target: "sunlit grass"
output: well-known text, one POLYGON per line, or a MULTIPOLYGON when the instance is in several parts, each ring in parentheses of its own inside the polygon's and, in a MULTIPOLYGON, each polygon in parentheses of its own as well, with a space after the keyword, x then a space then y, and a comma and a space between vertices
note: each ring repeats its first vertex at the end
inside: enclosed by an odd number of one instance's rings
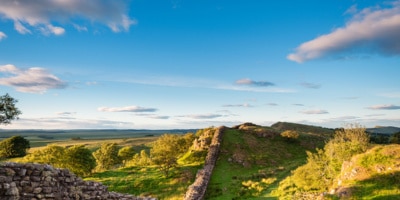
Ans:
POLYGON ((156 197, 160 199, 181 199, 186 191, 189 185, 194 181, 195 175, 200 166, 181 166, 172 170, 170 177, 165 177, 163 173, 155 166, 148 166, 144 167, 132 167, 98 173, 84 179, 87 180, 101 182, 108 187, 109 191, 132 194, 138 196, 149 196, 156 197))
POLYGON ((318 136, 312 136, 301 134, 298 141, 289 142, 278 136, 267 138, 259 137, 250 133, 246 133, 233 129, 229 129, 224 134, 224 139, 221 146, 221 152, 212 176, 206 195, 206 199, 216 200, 233 199, 279 199, 272 191, 278 187, 279 181, 283 179, 291 173, 289 172, 305 162, 306 158, 305 150, 311 150, 317 146, 322 145, 323 141, 315 139, 318 136), (247 159, 247 161, 240 163, 235 162, 232 158, 237 157, 247 159), (306 139, 309 141, 302 143, 301 139, 306 139))

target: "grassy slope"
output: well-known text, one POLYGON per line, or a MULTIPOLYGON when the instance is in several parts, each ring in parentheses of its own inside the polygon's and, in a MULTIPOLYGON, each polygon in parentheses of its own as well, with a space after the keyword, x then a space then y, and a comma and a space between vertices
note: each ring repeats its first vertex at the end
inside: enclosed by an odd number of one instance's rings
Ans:
POLYGON ((109 191, 114 191, 116 192, 133 194, 137 196, 146 196, 157 197, 158 199, 181 200, 189 185, 194 181, 195 175, 200 166, 199 165, 193 166, 188 165, 182 166, 171 171, 170 177, 166 178, 155 166, 137 167, 132 167, 114 170, 93 174, 91 177, 87 177, 86 180, 101 182, 109 187, 109 191))
POLYGON ((344 195, 343 198, 354 199, 376 199, 374 200, 383 199, 400 199, 400 145, 393 144, 391 145, 378 145, 369 150, 365 153, 354 156, 348 164, 344 168, 339 179, 342 185, 333 187, 338 188, 336 192, 338 194, 340 193, 344 195))
POLYGON ((252 131, 277 131, 269 127, 246 127, 247 131, 234 129, 228 129, 225 133, 221 149, 221 153, 213 174, 205 199, 277 199, 277 197, 271 196, 271 191, 277 187, 280 180, 289 175, 291 170, 306 162, 306 150, 311 151, 318 147, 322 147, 325 138, 317 133, 306 133, 300 132, 300 136, 297 141, 287 141, 279 135, 279 131, 272 137, 260 137, 252 131))

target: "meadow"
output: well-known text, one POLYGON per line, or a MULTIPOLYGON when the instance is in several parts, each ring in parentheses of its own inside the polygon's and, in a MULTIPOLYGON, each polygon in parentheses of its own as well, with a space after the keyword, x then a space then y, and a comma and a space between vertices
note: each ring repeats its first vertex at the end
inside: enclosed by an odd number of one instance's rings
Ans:
MULTIPOLYGON (((310 161, 310 153, 316 153, 318 149, 323 149, 332 138, 335 130, 318 127, 289 123, 277 123, 269 127, 258 126, 250 123, 245 123, 225 130, 219 156, 206 192, 205 199, 217 200, 246 199, 282 199, 291 195, 293 186, 291 180, 295 180, 294 172, 300 167, 310 161), (283 137, 281 133, 287 130, 294 130, 299 134, 295 139, 283 137)), ((200 144, 209 140, 212 128, 198 130, 97 130, 17 131, 1 132, 4 138, 18 134, 23 136, 30 141, 32 146, 30 153, 51 144, 66 147, 77 145, 83 145, 92 152, 98 150, 103 143, 115 143, 120 148, 129 146, 133 148, 136 154, 147 153, 146 157, 150 156, 151 150, 158 140, 166 133, 176 134, 183 138, 188 132, 195 133, 190 141, 191 147, 177 156, 177 165, 170 169, 169 175, 165 175, 156 164, 151 161, 142 165, 135 157, 129 162, 117 166, 111 169, 96 171, 83 178, 86 180, 97 181, 107 185, 110 191, 132 194, 138 196, 147 196, 170 200, 181 199, 189 186, 194 180, 197 172, 203 165, 206 151, 202 148, 196 150, 195 143, 200 144)), ((357 199, 389 199, 396 197, 400 194, 399 158, 400 148, 399 144, 369 144, 369 150, 346 160, 352 164, 340 174, 352 173, 357 168, 357 174, 350 178, 345 176, 332 177, 335 184, 340 180, 341 185, 331 185, 330 188, 336 188, 336 194, 345 193, 351 195, 344 198, 357 199)), ((326 199, 340 199, 337 195, 326 194, 326 199)), ((303 194, 320 194, 318 190, 303 194)), ((175 145, 173 151, 178 151, 179 146, 175 145)), ((17 157, 8 161, 19 161, 17 157)))
POLYGON ((84 145, 91 149, 98 147, 101 143, 108 142, 114 142, 120 145, 131 145, 133 146, 144 145, 152 141, 156 140, 158 136, 168 133, 177 134, 182 134, 195 131, 197 130, 188 130, 184 129, 180 130, 110 130, 81 130, 0 130, 0 140, 14 136, 19 135, 30 141, 31 151, 47 146, 49 144, 53 144, 61 146, 84 145))

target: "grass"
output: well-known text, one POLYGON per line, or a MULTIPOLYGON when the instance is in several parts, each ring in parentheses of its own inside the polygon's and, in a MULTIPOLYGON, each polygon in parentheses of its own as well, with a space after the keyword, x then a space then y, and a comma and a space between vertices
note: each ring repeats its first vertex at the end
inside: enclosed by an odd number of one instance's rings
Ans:
MULTIPOLYGON (((147 140, 142 143, 146 143, 152 138, 156 138, 161 135, 167 133, 182 134, 194 130, 1 130, 0 140, 14 136, 19 135, 30 141, 30 146, 33 148, 46 146, 46 145, 55 143, 63 146, 76 144, 95 143, 100 143, 106 141, 113 141, 121 139, 141 138, 147 140)), ((121 140, 121 144, 123 143, 121 140)))
MULTIPOLYGON (((290 174, 290 171, 305 163, 306 157, 306 150, 310 151, 323 144, 324 139, 317 135, 301 134, 297 141, 288 141, 281 137, 277 134, 271 137, 259 137, 257 133, 253 133, 251 128, 244 131, 233 129, 226 129, 221 147, 221 152, 212 176, 206 195, 206 199, 214 200, 215 199, 221 200, 228 199, 277 199, 279 198, 271 193, 278 187, 279 181, 283 179, 290 174)), ((258 127, 252 130, 259 131, 264 131, 258 127)), ((267 130, 271 131, 269 126, 267 130)))
POLYGON ((134 167, 125 168, 98 173, 96 173, 89 177, 86 177, 85 180, 88 180, 100 182, 107 186, 109 191, 132 194, 138 196, 148 196, 155 197, 159 199, 167 199, 171 200, 178 199, 182 199, 189 185, 194 181, 195 175, 200 166, 198 165, 188 165, 184 166, 180 166, 172 170, 171 174, 168 178, 164 176, 156 166, 134 167))
POLYGON ((349 199, 366 199, 370 200, 391 199, 399 199, 400 193, 400 145, 393 144, 391 145, 377 145, 366 152, 353 157, 351 161, 353 163, 352 167, 345 170, 345 172, 354 171, 356 168, 357 173, 343 182, 340 189, 347 191, 352 195, 349 199))

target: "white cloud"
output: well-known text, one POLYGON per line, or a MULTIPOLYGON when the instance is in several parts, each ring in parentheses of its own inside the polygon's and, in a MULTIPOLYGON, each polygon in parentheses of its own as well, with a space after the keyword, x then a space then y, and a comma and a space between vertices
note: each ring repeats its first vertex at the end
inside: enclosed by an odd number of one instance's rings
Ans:
POLYGON ((302 44, 296 48, 296 52, 288 55, 287 59, 300 63, 322 57, 326 55, 334 54, 346 51, 350 49, 356 49, 362 47, 367 47, 377 51, 383 54, 394 55, 400 55, 400 42, 399 38, 400 32, 400 1, 395 1, 390 8, 367 8, 362 10, 355 14, 345 27, 339 28, 328 34, 323 35, 302 44))
MULTIPOLYGON (((88 1, 76 0, 43 0, 39 1, 25 0, 2 0, 0 3, 0 15, 7 19, 14 21, 14 27, 19 33, 23 34, 32 33, 30 29, 39 30, 44 34, 48 34, 61 35, 65 33, 65 29, 58 24, 76 23, 82 19, 100 23, 107 25, 113 32, 128 31, 130 26, 137 23, 134 19, 130 19, 126 13, 127 9, 127 1, 121 0, 92 0, 88 1)), ((79 25, 74 27, 79 30, 86 30, 79 25)))
POLYGON ((18 21, 14 21, 14 26, 15 30, 16 30, 21 34, 31 34, 31 31, 21 24, 22 23, 18 21))
POLYGON ((390 93, 384 93, 378 95, 380 96, 390 98, 400 98, 400 92, 392 92, 390 93))
POLYGON ((276 85, 274 83, 266 81, 256 81, 246 78, 242 79, 240 79, 234 82, 239 85, 245 85, 260 86, 265 87, 272 86, 276 85))
POLYGON ((57 112, 56 115, 61 116, 72 116, 78 114, 75 112, 57 112))
POLYGON ((98 111, 107 112, 154 112, 158 110, 154 108, 148 108, 137 106, 128 106, 126 107, 100 107, 99 106, 98 111))
POLYGON ((318 109, 316 110, 310 110, 300 111, 300 113, 307 114, 328 114, 329 112, 325 110, 322 110, 318 109))
POLYGON ((118 121, 99 119, 80 119, 73 117, 68 117, 62 116, 60 117, 54 117, 32 118, 21 118, 15 121, 7 128, 18 129, 27 129, 27 127, 30 129, 131 129, 134 127, 134 123, 128 122, 118 121))
POLYGON ((395 105, 391 104, 385 104, 383 105, 376 105, 368 107, 367 107, 368 109, 377 110, 399 110, 400 108, 400 106, 395 105))
POLYGON ((322 86, 319 84, 311 83, 307 82, 302 82, 300 85, 307 88, 316 89, 318 89, 322 86))
POLYGON ((0 31, 0 41, 5 38, 8 36, 5 34, 5 33, 0 31))
POLYGON ((36 67, 27 69, 20 69, 12 65, 5 65, 0 67, 0 75, 4 74, 5 77, 0 78, 0 85, 4 85, 14 87, 17 91, 21 92, 36 93, 43 93, 50 89, 61 89, 66 88, 67 84, 54 75, 49 73, 46 69, 36 67))
POLYGON ((226 104, 221 107, 253 107, 253 106, 247 103, 243 103, 245 104, 226 104))
POLYGON ((185 117, 195 119, 212 119, 216 118, 223 117, 223 115, 217 114, 196 114, 192 115, 186 115, 181 117, 185 117))

